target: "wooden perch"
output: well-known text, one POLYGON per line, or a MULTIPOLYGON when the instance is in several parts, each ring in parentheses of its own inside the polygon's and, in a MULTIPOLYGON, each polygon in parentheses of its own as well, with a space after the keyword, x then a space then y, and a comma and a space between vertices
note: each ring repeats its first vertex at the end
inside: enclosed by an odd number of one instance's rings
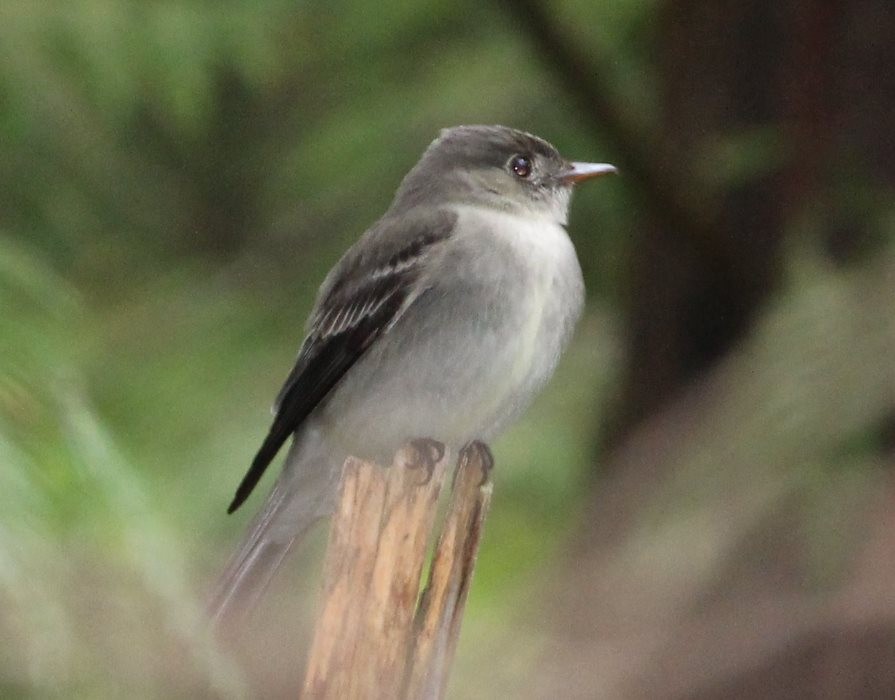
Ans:
POLYGON ((304 698, 388 698, 443 698, 491 492, 489 473, 493 461, 485 445, 475 442, 461 453, 449 505, 431 564, 428 584, 420 599, 421 574, 434 523, 447 460, 442 447, 431 441, 417 441, 399 450, 390 469, 349 457, 344 467, 337 509, 333 518, 324 569, 323 599, 306 670, 304 698))

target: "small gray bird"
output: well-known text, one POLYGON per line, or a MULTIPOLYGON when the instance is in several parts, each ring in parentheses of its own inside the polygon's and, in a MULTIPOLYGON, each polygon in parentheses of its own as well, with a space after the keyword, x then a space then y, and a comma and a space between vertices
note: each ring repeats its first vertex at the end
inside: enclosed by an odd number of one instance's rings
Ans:
POLYGON ((273 424, 227 510, 232 513, 245 501, 283 444, 293 437, 281 475, 221 579, 208 611, 215 620, 229 619, 253 606, 294 542, 318 519, 331 513, 343 462, 350 455, 389 464, 398 447, 414 438, 434 438, 453 453, 473 440, 489 441, 518 417, 551 375, 582 311, 584 288, 576 253, 565 229, 573 184, 616 171, 610 164, 567 162, 551 144, 536 136, 502 126, 462 126, 442 131, 402 182, 388 211, 349 249, 325 279, 319 291, 298 358, 276 400, 273 424))

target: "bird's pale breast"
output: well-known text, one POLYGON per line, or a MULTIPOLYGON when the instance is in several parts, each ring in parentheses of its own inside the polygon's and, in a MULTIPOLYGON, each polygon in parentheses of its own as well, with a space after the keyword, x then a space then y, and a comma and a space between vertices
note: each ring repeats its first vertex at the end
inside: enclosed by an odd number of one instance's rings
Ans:
POLYGON ((432 437, 455 449, 471 439, 490 439, 521 413, 552 373, 582 308, 583 285, 575 251, 564 229, 555 223, 470 207, 460 209, 457 234, 447 243, 439 266, 450 266, 463 274, 433 276, 429 290, 417 300, 390 332, 390 343, 376 343, 345 379, 353 384, 347 392, 344 384, 337 388, 320 416, 329 424, 327 431, 339 443, 340 451, 386 461, 400 444, 415 437, 432 437))

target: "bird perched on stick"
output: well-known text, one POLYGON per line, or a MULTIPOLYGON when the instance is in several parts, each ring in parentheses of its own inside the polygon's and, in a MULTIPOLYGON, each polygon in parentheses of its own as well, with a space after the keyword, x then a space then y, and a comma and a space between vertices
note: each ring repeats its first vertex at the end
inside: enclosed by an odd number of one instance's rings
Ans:
POLYGON ((233 513, 248 497, 279 450, 292 438, 282 471, 264 505, 221 578, 208 612, 218 620, 240 615, 256 602, 295 541, 318 519, 331 513, 343 462, 350 455, 388 465, 399 446, 415 438, 434 438, 452 452, 475 440, 489 441, 519 416, 553 372, 583 308, 584 287, 575 251, 565 229, 574 184, 617 171, 610 164, 567 162, 552 145, 537 136, 502 126, 462 126, 442 131, 403 180, 389 209, 346 253, 326 277, 318 294, 298 358, 275 402, 273 423, 227 511, 233 513))

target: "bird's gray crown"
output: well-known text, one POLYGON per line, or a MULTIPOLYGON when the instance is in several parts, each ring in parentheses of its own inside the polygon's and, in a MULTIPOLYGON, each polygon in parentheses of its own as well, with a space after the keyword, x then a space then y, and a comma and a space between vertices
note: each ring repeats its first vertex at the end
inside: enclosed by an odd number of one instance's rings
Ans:
POLYGON ((478 204, 503 209, 531 209, 558 212, 557 218, 563 218, 569 197, 569 187, 554 177, 570 165, 549 142, 532 134, 503 126, 470 125, 444 129, 430 145, 399 187, 392 210, 402 211, 421 205, 435 206, 450 203, 478 204), (510 161, 518 155, 531 160, 533 170, 529 178, 519 178, 513 174, 510 161))
POLYGON ((472 125, 455 127, 441 130, 439 137, 428 147, 422 158, 423 161, 429 160, 445 168, 474 168, 503 167, 511 157, 518 154, 540 157, 549 162, 554 162, 558 169, 564 162, 556 148, 544 139, 529 133, 499 125, 489 126, 472 125))

